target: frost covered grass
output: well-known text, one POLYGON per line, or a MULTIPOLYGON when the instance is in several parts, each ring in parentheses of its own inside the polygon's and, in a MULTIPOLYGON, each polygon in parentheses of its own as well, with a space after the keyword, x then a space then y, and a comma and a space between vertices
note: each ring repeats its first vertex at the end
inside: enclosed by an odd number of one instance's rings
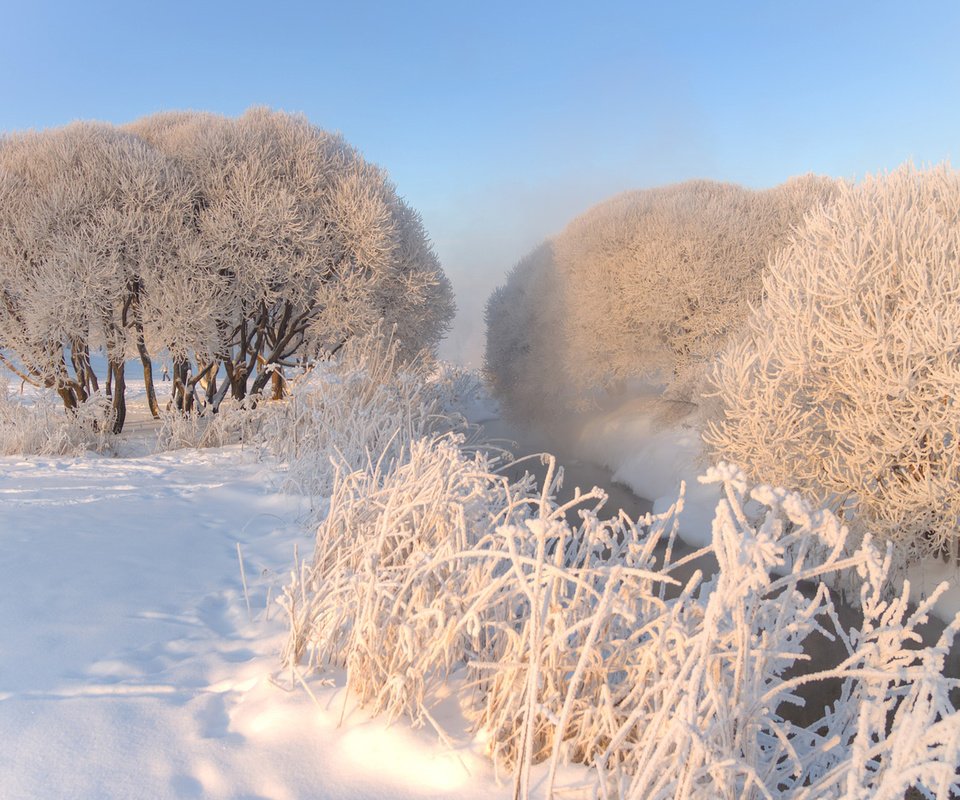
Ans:
POLYGON ((526 480, 510 485, 484 451, 464 453, 456 436, 417 439, 395 453, 338 469, 327 517, 318 528, 314 554, 297 564, 282 600, 291 625, 283 660, 299 681, 307 683, 301 669, 345 668, 349 690, 376 711, 438 726, 432 713, 451 680, 463 687, 460 705, 501 771, 514 773, 515 796, 529 796, 534 764, 547 765, 546 796, 553 795, 559 767, 571 761, 592 767, 596 796, 624 798, 901 798, 910 786, 943 800, 960 788, 955 771, 960 758, 960 720, 948 696, 955 683, 943 676, 943 662, 959 623, 950 624, 935 647, 920 648, 918 632, 937 596, 910 610, 907 589, 886 600, 890 558, 866 539, 848 554, 847 530, 830 512, 813 510, 796 494, 763 486, 750 488, 735 468, 713 468, 704 479, 722 486, 709 547, 682 560, 671 559, 679 504, 660 516, 599 520, 603 494, 596 489, 569 502, 583 511, 575 528, 552 497, 562 473, 552 462, 540 493, 526 480), (862 625, 845 630, 823 579, 845 570, 856 570, 861 580, 862 625), (837 641, 843 653, 833 664, 811 662, 803 646, 816 633, 837 641), (679 582, 685 563, 709 550, 720 568, 709 581, 698 572, 679 582), (806 725, 790 720, 790 709, 819 694, 823 703, 806 725), (803 691, 832 681, 838 691, 803 691))
POLYGON ((256 394, 240 402, 225 401, 216 413, 189 414, 169 413, 162 420, 157 440, 157 450, 217 447, 241 443, 287 464, 287 487, 305 494, 322 495, 331 491, 335 461, 360 467, 374 453, 395 455, 411 442, 422 437, 455 429, 468 434, 468 427, 459 412, 467 398, 478 390, 476 378, 452 365, 437 362, 425 355, 414 359, 403 359, 398 342, 377 328, 372 334, 349 341, 337 356, 319 363, 303 374, 287 378, 288 396, 282 401, 270 401, 256 394))
POLYGON ((465 397, 475 388, 468 373, 440 364, 425 356, 403 362, 397 341, 377 334, 350 341, 336 361, 321 363, 294 385, 288 403, 270 405, 257 434, 257 441, 274 457, 288 465, 288 485, 306 494, 327 495, 332 488, 336 463, 353 469, 365 466, 374 455, 386 461, 394 460, 418 439, 453 430, 468 434, 468 426, 458 411, 465 397))
POLYGON ((36 395, 26 404, 13 396, 6 380, 0 375, 0 455, 81 455, 89 450, 99 453, 107 451, 115 444, 116 438, 112 432, 112 410, 108 399, 99 394, 93 396, 84 405, 65 413, 61 403, 54 401, 50 396, 36 395))

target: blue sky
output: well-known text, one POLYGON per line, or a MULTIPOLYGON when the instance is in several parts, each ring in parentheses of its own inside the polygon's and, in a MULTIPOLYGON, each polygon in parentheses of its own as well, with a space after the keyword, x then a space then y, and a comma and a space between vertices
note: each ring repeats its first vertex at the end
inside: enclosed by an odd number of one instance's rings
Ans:
POLYGON ((462 314, 445 352, 476 364, 482 347, 481 303, 515 261, 576 214, 616 192, 703 176, 764 187, 806 171, 849 177, 891 168, 909 158, 921 164, 960 158, 960 2, 582 3, 497 2, 188 3, 0 2, 0 130, 41 128, 85 117, 120 122, 162 109, 191 108, 235 114, 256 103, 304 113, 319 126, 341 132, 370 159, 387 168, 401 192, 420 212, 458 292, 462 314))

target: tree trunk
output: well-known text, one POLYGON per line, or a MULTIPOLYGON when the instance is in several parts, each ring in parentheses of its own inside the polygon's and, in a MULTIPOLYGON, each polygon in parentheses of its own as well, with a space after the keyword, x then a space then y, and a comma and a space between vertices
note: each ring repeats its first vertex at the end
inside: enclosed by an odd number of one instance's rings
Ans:
POLYGON ((198 374, 191 377, 188 372, 186 384, 189 409, 193 408, 194 404, 199 404, 199 413, 203 414, 207 404, 216 396, 216 373, 219 367, 219 360, 213 360, 204 364, 198 363, 198 374), (204 390, 204 401, 200 400, 197 393, 197 384, 204 390))
POLYGON ((245 362, 241 360, 230 365, 227 361, 227 374, 230 382, 232 398, 241 401, 246 398, 247 380, 247 371, 245 362))
POLYGON ((108 366, 107 373, 105 391, 106 397, 111 398, 112 396, 112 391, 113 371, 112 362, 108 362, 108 366))
POLYGON ((62 385, 57 388, 56 391, 63 401, 65 410, 70 411, 76 410, 78 406, 75 394, 69 386, 62 385))
POLYGON ((125 393, 125 365, 122 358, 111 362, 114 379, 112 406, 114 413, 114 423, 113 430, 114 434, 120 434, 123 428, 126 414, 125 393))
POLYGON ((148 404, 152 415, 154 419, 159 419, 160 415, 159 405, 157 399, 153 377, 152 362, 146 347, 144 338, 142 325, 137 325, 137 348, 143 367, 143 371, 148 404))
POLYGON ((99 391, 99 385, 96 373, 90 365, 89 353, 88 351, 85 355, 89 371, 89 384, 91 393, 95 393, 99 391))
POLYGON ((211 404, 218 393, 217 375, 218 371, 218 364, 209 374, 206 381, 205 394, 207 403, 211 404))
POLYGON ((86 401, 92 393, 96 391, 96 377, 90 363, 88 347, 85 342, 81 344, 75 341, 71 345, 71 357, 76 375, 77 388, 76 392, 78 399, 81 403, 86 401))
POLYGON ((259 371, 251 387, 250 395, 255 395, 261 392, 265 387, 267 383, 271 378, 272 372, 264 371, 259 371))
POLYGON ((182 405, 184 413, 188 415, 193 412, 195 400, 195 385, 192 379, 192 371, 187 369, 183 382, 183 401, 182 405))
POLYGON ((284 388, 285 380, 281 368, 277 366, 272 375, 273 400, 281 400, 284 396, 284 388))
POLYGON ((67 364, 66 353, 61 353, 54 383, 57 392, 63 401, 67 411, 77 409, 87 398, 84 388, 86 379, 83 370, 82 365, 78 365, 78 355, 71 350, 71 360, 77 375, 76 379, 71 378, 67 364))
POLYGON ((174 359, 173 364, 173 396, 172 400, 175 409, 185 413, 189 411, 187 404, 187 384, 189 369, 188 362, 184 359, 174 359))

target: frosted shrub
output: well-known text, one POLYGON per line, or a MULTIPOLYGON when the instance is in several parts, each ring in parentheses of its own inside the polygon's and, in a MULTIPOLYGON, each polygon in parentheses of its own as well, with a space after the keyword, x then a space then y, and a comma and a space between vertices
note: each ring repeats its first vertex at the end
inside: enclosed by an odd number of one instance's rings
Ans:
POLYGON ((625 381, 641 379, 666 382, 674 397, 696 401, 704 371, 730 334, 742 326, 751 305, 761 299, 761 280, 768 256, 784 245, 806 211, 828 201, 837 192, 837 181, 810 175, 793 179, 771 190, 755 191, 731 184, 701 181, 626 193, 592 208, 518 264, 488 302, 486 366, 493 385, 512 411, 534 416, 544 401, 585 405, 625 381))
POLYGON ((258 447, 264 445, 262 433, 266 419, 286 417, 285 410, 281 404, 266 402, 259 394, 246 397, 241 401, 225 401, 215 414, 208 410, 198 414, 167 413, 161 419, 161 423, 157 436, 157 451, 163 451, 191 448, 216 448, 239 443, 250 442, 258 447))
MULTIPOLYGON (((431 693, 466 664, 476 691, 469 713, 478 729, 487 732, 496 763, 509 769, 547 758, 553 745, 551 714, 564 711, 572 728, 591 716, 612 662, 585 669, 571 679, 569 660, 577 642, 611 641, 606 620, 590 625, 597 602, 609 584, 604 606, 636 596, 640 606, 663 604, 659 586, 672 579, 651 572, 664 519, 641 545, 637 527, 622 519, 600 523, 594 515, 604 496, 596 490, 558 507, 546 493, 534 495, 529 479, 512 486, 493 471, 483 452, 466 457, 457 436, 416 440, 396 463, 381 459, 360 471, 339 470, 327 517, 320 527, 314 557, 299 565, 283 601, 291 619, 291 634, 284 656, 286 663, 346 667, 349 687, 376 710, 430 722, 431 693), (563 519, 572 505, 585 508, 584 523, 574 530, 563 519), (539 697, 529 691, 542 684, 539 697)), ((562 749, 563 756, 585 761, 596 751, 603 732, 591 729, 562 749)))
POLYGON ((282 601, 291 622, 284 663, 305 683, 299 666, 346 669, 348 689, 375 710, 437 725, 431 713, 441 685, 453 678, 462 688, 461 705, 499 768, 514 772, 518 796, 528 796, 533 765, 546 764, 547 796, 553 796, 558 766, 572 761, 593 767, 599 796, 636 799, 901 798, 910 786, 943 800, 960 787, 954 771, 960 759, 960 720, 947 696, 954 683, 940 674, 958 622, 950 625, 934 648, 917 649, 917 629, 944 587, 912 612, 904 595, 883 600, 890 560, 866 540, 850 555, 846 530, 830 512, 812 511, 797 494, 761 486, 750 491, 741 472, 721 465, 705 478, 726 488, 715 517, 711 547, 680 560, 672 560, 675 515, 683 505, 637 524, 623 517, 601 522, 596 515, 604 496, 596 489, 559 508, 550 496, 562 474, 551 460, 543 492, 537 494, 528 479, 510 486, 481 452, 466 456, 455 436, 414 441, 395 460, 373 459, 362 469, 338 469, 327 517, 319 527, 314 554, 296 566, 282 601), (844 630, 822 579, 843 569, 860 573, 863 621, 859 629, 844 630), (803 646, 815 632, 836 640, 841 652, 832 663, 810 663, 803 646), (709 581, 699 571, 680 582, 681 567, 711 551, 720 569, 709 581), (805 696, 821 699, 809 725, 788 721, 788 711, 805 696), (580 508, 579 525, 566 521, 570 508, 580 508), (840 687, 832 694, 824 687, 828 679, 840 687))
POLYGON ((712 353, 717 341, 744 315, 749 300, 756 298, 767 246, 762 195, 735 185, 700 181, 625 194, 588 212, 571 223, 556 243, 558 264, 565 289, 571 352, 578 354, 575 362, 567 364, 568 379, 604 386, 626 377, 677 377, 693 363, 712 353))
POLYGON ((890 175, 867 179, 857 187, 843 187, 835 204, 812 212, 789 245, 776 255, 764 282, 765 300, 751 315, 747 329, 721 356, 712 379, 715 399, 704 438, 717 456, 745 465, 752 475, 797 488, 849 517, 859 530, 869 529, 897 542, 906 557, 937 551, 956 552, 960 493, 960 407, 956 399, 960 378, 960 303, 960 176, 946 166, 922 172, 905 166, 890 175))
POLYGON ((96 393, 75 410, 64 414, 62 407, 47 396, 38 396, 28 405, 11 396, 7 382, 0 377, 0 455, 80 455, 87 451, 103 452, 111 448, 115 441, 112 431, 112 410, 109 399, 96 393))

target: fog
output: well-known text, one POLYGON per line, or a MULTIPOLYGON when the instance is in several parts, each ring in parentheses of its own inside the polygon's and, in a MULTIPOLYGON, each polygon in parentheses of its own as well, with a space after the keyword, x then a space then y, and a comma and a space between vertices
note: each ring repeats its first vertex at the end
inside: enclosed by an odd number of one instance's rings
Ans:
POLYGON ((404 153, 374 152, 374 159, 389 165, 400 189, 420 213, 443 266, 454 287, 458 312, 452 331, 441 345, 441 356, 470 367, 481 367, 485 337, 483 310, 488 297, 515 264, 548 237, 561 231, 572 219, 598 203, 624 191, 667 184, 696 177, 726 178, 697 105, 682 85, 668 82, 668 88, 645 96, 647 115, 640 127, 618 118, 613 129, 630 132, 612 140, 590 124, 590 115, 580 119, 573 108, 565 125, 541 123, 526 141, 489 147, 474 153, 464 151, 431 166, 410 163, 404 153), (529 166, 505 178, 503 165, 513 159, 529 166))
POLYGON ((424 209, 423 216, 444 269, 454 286, 458 311, 452 330, 439 347, 443 358, 474 368, 482 367, 485 340, 484 307, 491 292, 505 281, 506 274, 520 259, 548 237, 562 230, 571 219, 611 195, 629 188, 610 180, 592 182, 585 179, 534 184, 516 181, 493 184, 474 192, 463 192, 434 207, 424 209))

